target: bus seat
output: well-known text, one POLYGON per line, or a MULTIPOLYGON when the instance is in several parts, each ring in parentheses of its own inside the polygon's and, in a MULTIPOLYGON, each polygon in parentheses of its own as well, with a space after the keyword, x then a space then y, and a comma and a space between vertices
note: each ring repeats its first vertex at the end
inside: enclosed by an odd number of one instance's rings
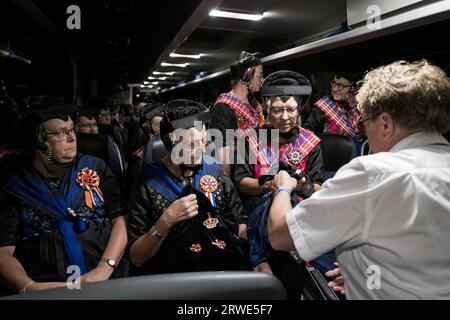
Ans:
POLYGON ((169 154, 168 153, 164 144, 159 136, 155 136, 153 135, 150 139, 145 148, 144 153, 144 157, 143 159, 141 169, 144 164, 150 164, 156 162, 156 161, 161 159, 165 156, 169 154))
POLYGON ((89 155, 97 157, 105 161, 115 175, 117 179, 119 184, 123 191, 124 183, 124 172, 121 154, 118 147, 110 136, 101 134, 97 134, 79 133, 77 136, 77 144, 78 152, 89 155))
POLYGON ((318 135, 321 140, 321 144, 325 170, 325 180, 326 180, 334 176, 337 170, 344 165, 349 162, 352 158, 356 157, 356 149, 351 139, 345 136, 340 135, 328 134, 321 134, 323 135, 318 135))
POLYGON ((248 271, 222 271, 220 272, 197 272, 164 274, 114 279, 101 282, 80 284, 80 290, 70 290, 66 287, 59 288, 25 294, 20 294, 4 297, 0 300, 116 300, 188 300, 246 300, 250 299, 257 300, 286 300, 286 293, 282 284, 275 276, 264 273, 248 271))

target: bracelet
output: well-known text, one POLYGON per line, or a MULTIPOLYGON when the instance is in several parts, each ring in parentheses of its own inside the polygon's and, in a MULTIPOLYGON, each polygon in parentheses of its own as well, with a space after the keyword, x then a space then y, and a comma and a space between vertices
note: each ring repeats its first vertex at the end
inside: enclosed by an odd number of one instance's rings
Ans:
POLYGON ((155 225, 153 225, 149 231, 151 235, 156 237, 159 241, 160 240, 165 237, 165 235, 161 233, 156 229, 155 225))
POLYGON ((35 283, 36 282, 32 280, 26 284, 20 291, 20 293, 25 294, 26 294, 26 290, 30 285, 35 283))
POLYGON ((276 192, 276 196, 280 191, 284 191, 287 192, 290 196, 291 194, 291 193, 290 189, 284 186, 280 186, 280 188, 279 186, 276 192))

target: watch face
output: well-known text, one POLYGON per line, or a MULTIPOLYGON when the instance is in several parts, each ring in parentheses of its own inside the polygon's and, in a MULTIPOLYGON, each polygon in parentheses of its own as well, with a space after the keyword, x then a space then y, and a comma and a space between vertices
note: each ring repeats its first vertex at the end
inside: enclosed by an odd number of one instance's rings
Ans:
POLYGON ((108 265, 112 266, 113 268, 115 266, 116 262, 112 259, 108 259, 107 261, 108 265))

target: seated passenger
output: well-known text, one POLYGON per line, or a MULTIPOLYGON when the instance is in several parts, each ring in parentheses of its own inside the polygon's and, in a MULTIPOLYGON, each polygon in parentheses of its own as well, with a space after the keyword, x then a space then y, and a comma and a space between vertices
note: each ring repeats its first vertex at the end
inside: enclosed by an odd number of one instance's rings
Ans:
POLYGON ((167 149, 171 154, 154 164, 146 166, 139 182, 132 190, 129 202, 130 214, 130 257, 135 266, 141 267, 141 273, 159 273, 224 270, 250 270, 247 256, 243 249, 244 242, 238 238, 239 224, 239 217, 243 215, 243 206, 231 181, 221 166, 215 163, 213 158, 204 155, 206 135, 205 122, 209 121, 210 113, 202 104, 187 100, 176 100, 167 104, 161 124, 161 137, 167 149), (182 137, 175 136, 181 131, 182 137))
POLYGON ((361 115, 356 106, 354 98, 356 88, 354 81, 354 75, 347 72, 337 72, 330 83, 331 95, 323 97, 316 102, 307 120, 303 126, 317 134, 337 134, 347 136, 355 142, 356 152, 359 154, 361 143, 360 121, 361 115))
POLYGON ((120 200, 119 187, 114 176, 102 160, 89 156, 77 154, 76 129, 72 120, 77 107, 57 98, 45 97, 35 111, 38 116, 35 130, 37 138, 36 150, 32 163, 10 170, 0 181, 0 289, 10 293, 37 291, 66 285, 66 279, 79 270, 82 282, 101 281, 114 277, 127 275, 127 261, 121 261, 127 242, 127 232, 124 207, 120 200), (69 270, 68 265, 76 269, 69 270))
MULTIPOLYGON (((145 134, 147 138, 147 142, 149 141, 152 135, 160 135, 160 123, 162 119, 163 114, 164 104, 158 103, 150 103, 143 108, 143 114, 140 123, 141 123, 141 127, 145 134)), ((129 169, 129 173, 130 181, 132 182, 136 181, 140 173, 141 169, 142 162, 144 155, 146 149, 147 143, 140 147, 140 148, 133 152, 131 162, 129 169)))
POLYGON ((80 109, 79 114, 78 112, 77 124, 78 132, 81 133, 98 134, 99 132, 98 127, 97 120, 94 110, 80 109))
MULTIPOLYGON (((288 71, 278 71, 268 76, 263 83, 261 90, 265 103, 270 125, 264 127, 264 129, 279 129, 279 156, 276 156, 275 161, 279 159, 281 167, 285 170, 289 170, 292 175, 301 173, 307 180, 305 184, 300 183, 295 194, 301 199, 306 199, 322 184, 324 176, 324 169, 319 137, 299 125, 299 116, 301 109, 307 101, 311 92, 311 86, 306 78, 296 72, 288 71)), ((235 164, 235 181, 238 185, 245 208, 248 213, 248 232, 251 261, 255 271, 274 273, 286 287, 290 299, 299 299, 303 283, 303 268, 287 253, 273 251, 264 234, 260 235, 260 229, 265 230, 268 211, 275 189, 273 180, 263 181, 264 176, 258 162, 252 165, 246 160, 246 164, 235 164)), ((274 154, 272 150, 262 151, 270 158, 269 153, 274 154)), ((297 203, 299 199, 294 198, 292 203, 297 203)))
POLYGON ((86 103, 83 107, 87 110, 95 110, 98 128, 98 132, 112 137, 115 143, 119 149, 125 169, 127 168, 127 164, 125 161, 125 152, 124 154, 126 140, 123 132, 118 126, 114 125, 112 120, 111 113, 111 109, 113 109, 114 105, 110 100, 104 98, 94 97, 90 97, 86 103))
MULTIPOLYGON (((345 295, 350 299, 450 299, 450 274, 448 270, 448 256, 450 244, 450 145, 442 135, 450 129, 450 81, 441 69, 423 60, 412 63, 399 61, 374 69, 366 74, 357 96, 358 103, 364 118, 365 131, 374 154, 356 158, 340 169, 334 177, 324 183, 322 189, 292 209, 289 194, 297 187, 297 181, 282 171, 275 177, 275 184, 280 191, 276 196, 271 207, 268 222, 269 239, 275 249, 288 251, 296 249, 301 258, 308 261, 335 247, 339 264, 345 280, 345 295)), ((339 291, 341 283, 333 283, 339 291)))

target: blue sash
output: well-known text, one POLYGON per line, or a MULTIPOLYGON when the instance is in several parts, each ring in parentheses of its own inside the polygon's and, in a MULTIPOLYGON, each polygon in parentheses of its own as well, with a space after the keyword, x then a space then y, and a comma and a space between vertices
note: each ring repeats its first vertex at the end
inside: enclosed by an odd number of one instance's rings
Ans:
MULTIPOLYGON (((173 202, 177 200, 182 196, 182 192, 185 187, 182 182, 177 182, 173 177, 165 166, 161 166, 157 164, 147 164, 144 169, 144 179, 148 187, 153 189, 170 201, 173 202)), ((195 173, 193 187, 206 195, 206 192, 201 189, 200 184, 200 179, 206 175, 210 175, 217 179, 222 169, 221 165, 216 163, 213 158, 204 155, 201 168, 195 173)), ((212 206, 216 207, 214 202, 212 206)))
POLYGON ((63 239, 65 250, 70 265, 79 265, 81 274, 85 274, 87 270, 82 250, 78 239, 75 233, 79 233, 85 231, 87 227, 83 220, 74 221, 68 212, 68 208, 76 211, 82 204, 84 200, 84 192, 76 181, 76 176, 79 170, 86 167, 95 170, 102 160, 91 156, 84 155, 80 155, 71 169, 70 176, 70 182, 64 186, 64 191, 60 194, 55 194, 50 191, 45 181, 37 176, 32 170, 25 168, 21 168, 13 172, 6 177, 1 184, 1 188, 34 208, 51 215, 56 223, 63 239))

